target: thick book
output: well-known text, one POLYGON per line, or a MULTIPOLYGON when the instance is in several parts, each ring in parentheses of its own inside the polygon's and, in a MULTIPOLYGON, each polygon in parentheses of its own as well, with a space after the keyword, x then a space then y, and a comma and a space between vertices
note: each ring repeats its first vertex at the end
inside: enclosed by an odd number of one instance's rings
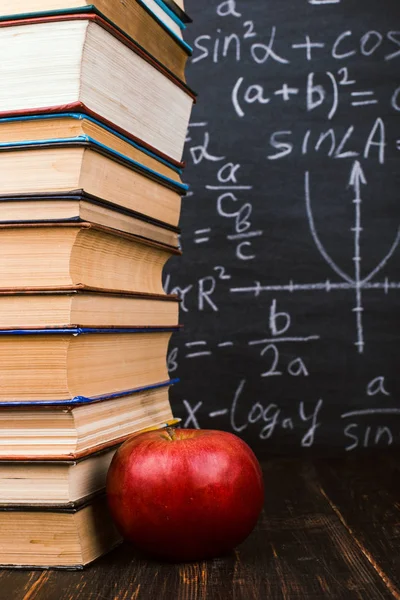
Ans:
POLYGON ((106 495, 101 493, 95 497, 68 509, 61 507, 28 507, 0 506, 0 525, 1 533, 0 556, 0 565, 7 568, 18 567, 63 568, 80 569, 113 548, 122 541, 108 510, 106 495))
POLYGON ((80 398, 95 400, 130 393, 136 389, 169 379, 166 361, 169 342, 172 334, 178 328, 147 328, 137 329, 123 328, 103 329, 81 328, 52 328, 54 329, 0 330, 0 405, 11 406, 29 402, 40 403, 52 401, 63 401, 70 404, 72 400, 79 402, 80 398))
POLYGON ((80 191, 98 200, 121 207, 138 215, 152 220, 160 225, 165 224, 175 227, 178 225, 181 207, 181 195, 186 192, 187 186, 160 175, 146 171, 133 161, 122 155, 118 155, 109 148, 99 146, 91 140, 72 140, 60 142, 54 140, 11 143, 0 145, 0 196, 16 196, 28 194, 49 194, 76 193, 80 191))
POLYGON ((55 140, 62 144, 66 141, 87 141, 98 147, 105 147, 118 155, 131 160, 137 167, 151 176, 158 175, 181 184, 182 169, 162 158, 147 148, 92 117, 82 113, 64 112, 64 113, 29 115, 25 116, 0 118, 0 147, 23 142, 31 142, 55 140))
POLYGON ((0 7, 0 20, 8 20, 32 18, 54 15, 89 13, 99 16, 111 24, 128 38, 151 60, 155 61, 184 81, 185 77, 185 68, 188 58, 192 53, 192 48, 182 40, 182 31, 189 20, 186 14, 174 4, 170 3, 168 5, 161 0, 126 0, 122 2, 113 0, 2 0, 0 7), (175 6, 176 10, 170 10, 175 6))
POLYGON ((129 234, 150 242, 156 242, 179 250, 180 246, 179 235, 179 228, 155 221, 134 212, 111 203, 99 200, 82 192, 72 192, 68 194, 52 194, 5 196, 0 196, 0 224, 32 224, 73 223, 77 224, 86 222, 129 234))
MULTIPOLYGON (((9 505, 16 506, 25 505, 50 507, 56 505, 71 509, 76 502, 89 498, 100 491, 105 489, 107 472, 115 452, 127 438, 148 431, 174 426, 179 423, 179 419, 169 419, 164 422, 157 421, 158 415, 154 409, 155 418, 150 427, 132 427, 128 435, 97 450, 92 448, 86 452, 74 452, 64 457, 60 452, 56 458, 49 453, 59 451, 54 433, 52 443, 46 455, 42 448, 41 454, 28 455, 39 445, 30 444, 27 455, 18 454, 11 459, 0 456, 0 505, 9 505)), ((138 405, 132 397, 131 413, 127 410, 121 413, 120 421, 125 413, 129 421, 132 422, 138 405)), ((27 423, 29 414, 33 426, 34 413, 20 410, 20 418, 27 423)), ((74 419, 79 423, 82 418, 78 413, 83 407, 70 407, 74 419)), ((26 433, 32 437, 44 434, 31 426, 31 429, 25 429, 26 433)), ((0 434, 2 447, 7 433, 1 427, 0 434)), ((170 415, 168 408, 168 397, 166 397, 165 414, 170 415)), ((22 446, 21 427, 18 431, 20 445, 22 446)), ((103 407, 103 420, 106 420, 106 412, 103 407)), ((151 410, 146 421, 151 422, 151 410)), ((0 414, 1 422, 5 421, 5 416, 0 414)), ((110 434, 110 427, 107 423, 107 434, 110 434)), ((45 409, 36 409, 43 413, 45 409)), ((145 412, 149 411, 146 404, 145 412)), ((64 409, 64 416, 68 413, 64 409)))
POLYGON ((77 327, 81 328, 146 327, 164 327, 177 326, 179 321, 179 298, 174 295, 162 295, 125 293, 106 290, 94 290, 77 288, 72 290, 54 291, 4 290, 0 291, 0 328, 4 329, 57 328, 77 327))
POLYGON ((0 225, 0 291, 12 289, 65 290, 86 287, 138 293, 165 294, 162 283, 162 273, 164 265, 171 256, 181 254, 177 249, 97 225, 85 223, 67 223, 0 225))
POLYGON ((42 461, 80 461, 99 452, 107 452, 130 436, 148 429, 155 429, 180 422, 173 418, 169 401, 168 390, 175 380, 169 380, 128 394, 94 401, 82 398, 74 403, 45 404, 27 403, 22 406, 4 405, 0 407, 0 460, 12 462, 6 464, 0 463, 0 501, 17 502, 19 498, 32 503, 67 502, 92 493, 97 484, 103 488, 104 478, 96 476, 95 481, 85 479, 85 473, 90 475, 95 463, 101 471, 108 460, 102 459, 96 462, 84 460, 82 466, 74 470, 76 478, 72 482, 72 472, 57 464, 49 471, 33 464, 42 461), (68 478, 64 486, 53 478, 39 490, 40 471, 50 478, 50 471, 56 474, 57 478, 66 477, 68 470, 68 478), (11 468, 20 474, 16 480, 5 481, 11 468))
POLYGON ((135 46, 123 42, 120 35, 103 21, 95 16, 83 14, 76 18, 68 17, 50 18, 32 22, 20 21, 0 23, 0 48, 3 58, 0 64, 0 75, 2 83, 0 90, 0 116, 70 111, 86 112, 132 138, 176 164, 180 165, 190 114, 195 96, 186 86, 158 69, 139 54, 135 46))

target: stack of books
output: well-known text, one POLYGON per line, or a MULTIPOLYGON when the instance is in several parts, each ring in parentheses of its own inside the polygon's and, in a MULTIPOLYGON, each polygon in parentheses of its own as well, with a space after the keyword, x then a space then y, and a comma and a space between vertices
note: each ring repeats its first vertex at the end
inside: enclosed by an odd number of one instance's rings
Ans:
POLYGON ((165 362, 170 335, 178 326, 178 298, 164 294, 161 270, 170 257, 179 253, 178 226, 182 196, 188 188, 182 182, 182 153, 194 95, 185 83, 184 70, 190 51, 181 34, 188 19, 181 4, 166 0, 2 0, 0 7, 0 271, 0 563, 4 566, 80 568, 112 548, 121 540, 106 509, 105 480, 110 461, 119 444, 133 433, 174 423, 168 395, 171 383, 165 362))

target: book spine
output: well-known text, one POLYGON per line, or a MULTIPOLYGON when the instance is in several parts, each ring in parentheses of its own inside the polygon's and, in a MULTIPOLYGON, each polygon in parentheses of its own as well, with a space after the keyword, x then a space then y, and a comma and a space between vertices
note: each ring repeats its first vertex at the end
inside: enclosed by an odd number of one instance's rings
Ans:
POLYGON ((120 327, 104 328, 63 327, 57 328, 51 327, 47 328, 27 329, 0 329, 0 336, 6 336, 15 335, 19 336, 28 335, 60 335, 67 334, 75 336, 90 334, 133 334, 150 333, 172 333, 180 330, 180 326, 170 327, 157 327, 147 326, 149 327, 131 328, 120 327))
POLYGON ((102 395, 91 397, 77 396, 71 399, 51 401, 18 401, 0 402, 0 407, 9 408, 25 408, 34 406, 37 407, 65 407, 65 408, 82 405, 86 405, 108 400, 125 397, 137 393, 165 387, 169 387, 178 383, 180 380, 176 378, 167 381, 142 387, 122 391, 115 393, 102 395))
MULTIPOLYGON (((29 195, 25 194, 21 195, 20 194, 0 196, 0 202, 15 201, 13 202, 24 201, 36 202, 38 200, 45 200, 84 201, 97 206, 106 208, 122 214, 156 226, 178 234, 181 232, 180 228, 130 209, 112 203, 106 200, 102 200, 89 194, 83 190, 75 190, 59 194, 47 193, 46 192, 39 194, 34 193, 29 195)), ((40 223, 59 224, 74 224, 86 222, 78 216, 63 220, 64 219, 37 220, 31 221, 25 220, 9 221, 1 221, 0 226, 5 225, 23 225, 28 223, 32 226, 36 226, 40 223)), ((133 235, 145 243, 158 243, 150 238, 143 236, 128 233, 128 235, 133 235)), ((158 242, 166 248, 175 252, 180 248, 158 242)), ((114 230, 111 226, 109 230, 114 230)))
MULTIPOLYGON (((35 11, 24 13, 11 14, 0 16, 0 22, 8 23, 14 21, 27 20, 45 18, 53 16, 58 17, 67 16, 75 14, 84 14, 88 12, 93 12, 109 23, 126 36, 129 37, 121 28, 117 26, 104 15, 94 4, 77 7, 73 7, 43 11, 35 11)), ((137 0, 138 4, 156 21, 158 25, 164 29, 179 46, 189 55, 191 55, 193 51, 190 45, 180 38, 175 32, 147 7, 145 3, 141 0, 137 0)))
POLYGON ((83 102, 77 101, 67 104, 42 107, 27 109, 18 109, 10 111, 0 111, 0 119, 6 117, 22 117, 26 115, 33 115, 54 114, 59 115, 66 112, 76 112, 94 117, 97 121, 121 133, 129 139, 148 149, 168 162, 173 164, 179 168, 184 168, 185 164, 184 162, 176 160, 159 151, 155 148, 122 128, 112 123, 87 107, 83 102))
POLYGON ((160 173, 101 143, 87 135, 81 135, 70 138, 57 138, 38 140, 30 140, 11 142, 0 142, 0 152, 59 147, 82 146, 87 147, 102 154, 111 159, 122 164, 132 170, 137 171, 165 186, 184 195, 190 187, 186 184, 180 183, 160 173))
POLYGON ((182 31, 186 30, 186 25, 177 14, 170 9, 167 4, 164 3, 163 0, 154 0, 157 5, 177 24, 182 31))
MULTIPOLYGON (((164 29, 174 40, 189 56, 192 55, 193 50, 189 44, 182 39, 165 23, 141 0, 136 0, 139 5, 156 21, 157 25, 164 29)), ((121 29, 117 26, 102 13, 93 5, 89 5, 85 7, 86 11, 90 10, 97 14, 103 19, 108 22, 114 27, 120 31, 125 35, 127 34, 121 29)))
POLYGON ((86 120, 93 123, 142 152, 173 170, 181 176, 184 171, 171 162, 150 151, 150 150, 122 134, 111 127, 106 125, 89 115, 85 115, 81 113, 67 112, 65 113, 58 113, 24 115, 13 117, 6 117, 0 118, 0 123, 13 122, 46 120, 66 118, 70 118, 78 120, 86 120))
POLYGON ((183 23, 192 23, 193 21, 187 13, 173 0, 159 0, 159 1, 164 3, 183 23))

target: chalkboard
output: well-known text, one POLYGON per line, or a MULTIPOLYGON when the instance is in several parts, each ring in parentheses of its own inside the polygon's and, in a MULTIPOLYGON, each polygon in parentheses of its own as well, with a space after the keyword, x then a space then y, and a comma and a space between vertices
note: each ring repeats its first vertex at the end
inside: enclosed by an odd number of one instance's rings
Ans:
POLYGON ((398 0, 231 0, 186 0, 186 11, 194 18, 185 37, 195 50, 187 70, 188 84, 200 94, 187 135, 185 179, 192 189, 183 202, 181 222, 183 257, 170 262, 164 276, 165 290, 182 295, 181 318, 185 331, 172 339, 168 360, 171 375, 182 380, 171 393, 172 407, 185 426, 224 429, 241 435, 258 453, 311 451, 344 453, 363 448, 372 449, 400 443, 400 390, 399 363, 400 339, 400 203, 400 13, 398 0))

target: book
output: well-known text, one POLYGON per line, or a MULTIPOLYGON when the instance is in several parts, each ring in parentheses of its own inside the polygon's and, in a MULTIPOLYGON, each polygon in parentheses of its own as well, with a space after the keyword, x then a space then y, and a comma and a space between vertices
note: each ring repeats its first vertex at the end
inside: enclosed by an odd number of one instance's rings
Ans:
POLYGON ((182 23, 191 23, 192 21, 189 15, 185 12, 184 8, 184 4, 183 0, 156 0, 157 3, 162 4, 168 8, 172 12, 177 16, 182 23))
POLYGON ((139 388, 169 379, 166 361, 168 345, 174 328, 155 329, 127 329, 53 328, 54 329, 16 330, 0 330, 0 405, 8 406, 28 403, 63 401, 67 403, 82 398, 93 399, 102 399, 117 395, 132 393, 139 388))
POLYGON ((93 198, 128 210, 140 216, 145 217, 161 225, 166 224, 176 227, 179 221, 181 206, 181 196, 186 190, 187 186, 166 178, 145 172, 125 157, 113 154, 108 148, 100 148, 90 141, 79 141, 62 144, 53 141, 45 142, 34 142, 16 147, 12 145, 0 147, 0 164, 1 196, 16 196, 30 194, 51 194, 83 192, 93 198))
MULTIPOLYGON (((15 456, 12 460, 0 458, 0 505, 15 506, 24 505, 50 507, 55 505, 65 508, 71 508, 76 502, 88 499, 100 491, 105 490, 107 472, 114 454, 126 438, 148 431, 160 429, 166 426, 170 427, 179 423, 179 419, 171 419, 163 423, 159 422, 149 427, 137 430, 125 438, 120 438, 119 443, 104 444, 100 451, 91 449, 85 452, 72 453, 64 458, 60 454, 55 458, 47 457, 43 451, 41 455, 33 455, 30 459, 25 456, 15 456)), ((22 411, 21 419, 27 421, 26 411, 22 411)), ((33 445, 28 448, 31 452, 37 448, 33 445)), ((72 407, 71 411, 75 410, 79 411, 79 407, 72 407)), ((131 413, 127 412, 128 418, 132 421, 131 413)), ((33 429, 32 435, 37 435, 37 430, 33 429)), ((166 408, 165 414, 170 413, 166 408)), ((52 446, 56 446, 55 439, 52 446)))
POLYGON ((0 197, 0 224, 29 224, 69 223, 89 223, 130 234, 148 241, 158 242, 164 245, 170 246, 175 249, 179 249, 179 229, 165 224, 159 224, 133 212, 107 202, 99 201, 83 193, 71 194, 50 194, 4 197, 0 197))
POLYGON ((46 507, 57 506, 64 508, 71 508, 80 500, 86 500, 105 488, 107 471, 119 444, 76 460, 50 460, 42 459, 33 461, 25 459, 17 460, 0 460, 0 505, 13 506, 29 505, 46 507))
POLYGON ((32 115, 6 118, 0 118, 0 146, 8 147, 19 142, 33 142, 55 140, 60 143, 86 141, 98 147, 105 147, 110 151, 135 162, 138 168, 150 175, 160 175, 181 185, 182 169, 164 159, 115 130, 103 124, 96 119, 82 113, 69 113, 32 115))
POLYGON ((164 0, 164 1, 167 5, 171 7, 171 9, 177 11, 179 15, 178 9, 180 9, 182 12, 184 9, 184 1, 182 0, 164 0))
POLYGON ((188 20, 182 11, 168 11, 166 4, 157 0, 124 0, 124 2, 115 2, 115 0, 2 0, 0 7, 0 19, 5 20, 47 16, 68 13, 68 14, 91 13, 102 17, 123 33, 144 52, 184 81, 184 71, 188 58, 192 53, 190 46, 182 40, 182 29, 188 20))
MULTIPOLYGON (((172 10, 172 8, 162 0, 136 0, 140 5, 144 4, 163 28, 163 25, 170 32, 181 40, 183 39, 183 32, 186 28, 186 23, 188 22, 185 18, 185 14, 183 11, 179 12, 179 10, 172 10)), ((189 55, 192 53, 192 49, 186 44, 183 45, 189 55)))
POLYGON ((134 294, 76 288, 68 291, 18 291, 12 290, 0 291, 0 328, 6 329, 57 328, 78 327, 82 328, 145 327, 162 327, 177 326, 179 317, 179 299, 173 295, 134 294))
POLYGON ((104 483, 104 478, 96 473, 104 473, 110 450, 133 434, 152 428, 156 429, 179 421, 173 419, 168 397, 169 386, 175 381, 169 380, 128 394, 97 401, 82 398, 73 403, 45 404, 39 405, 27 402, 24 406, 0 406, 0 461, 11 461, 0 465, 0 472, 6 479, 11 467, 23 478, 2 482, 0 477, 0 502, 18 502, 19 498, 32 503, 68 503, 96 491, 92 482, 84 477, 93 475, 100 489, 104 483), (42 460, 53 461, 49 463, 52 468, 45 471, 49 481, 40 488, 35 482, 44 470, 40 465, 42 460), (73 469, 77 480, 72 480, 71 465, 80 464, 79 469, 73 469), (98 460, 87 459, 100 452, 98 460), (60 477, 67 482, 63 487, 58 481, 60 477), (65 468, 62 461, 74 461, 65 468), (51 478, 50 471, 56 473, 58 479, 51 478), (24 484, 25 479, 33 482, 24 484))
POLYGON ((121 232, 117 234, 114 230, 98 225, 83 222, 78 224, 68 223, 0 225, 0 290, 35 288, 39 290, 72 289, 86 287, 131 292, 142 292, 154 294, 165 294, 162 284, 162 271, 165 264, 171 256, 181 254, 174 248, 121 232))
POLYGON ((54 567, 79 569, 113 548, 121 542, 121 537, 114 525, 108 510, 106 495, 101 494, 95 498, 83 503, 76 503, 74 507, 66 509, 55 506, 51 508, 0 506, 0 526, 2 534, 0 548, 0 564, 4 567, 54 567))
POLYGON ((85 112, 140 143, 179 166, 192 106, 195 96, 187 87, 143 58, 134 45, 123 42, 119 33, 96 16, 81 14, 74 19, 68 16, 31 21, 0 22, 0 50, 4 57, 0 64, 0 74, 2 81, 0 92, 0 116, 11 116, 57 112, 85 112))

